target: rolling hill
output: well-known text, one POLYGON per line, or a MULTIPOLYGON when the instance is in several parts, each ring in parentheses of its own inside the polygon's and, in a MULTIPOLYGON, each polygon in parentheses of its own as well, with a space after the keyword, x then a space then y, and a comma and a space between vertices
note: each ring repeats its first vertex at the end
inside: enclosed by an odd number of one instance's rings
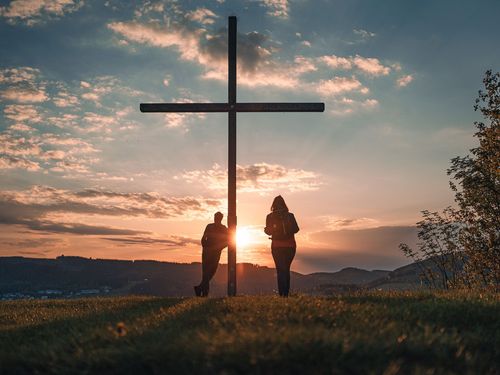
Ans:
MULTIPOLYGON (((201 263, 184 264, 144 260, 131 261, 123 260, 91 259, 78 257, 61 256, 55 259, 47 259, 16 257, 0 257, 0 298, 7 299, 29 297, 74 297, 88 295, 128 295, 133 294, 167 296, 189 296, 193 294, 192 286, 198 283, 201 275, 201 263)), ((419 285, 418 270, 414 263, 392 271, 378 270, 371 271, 350 267, 331 273, 326 272, 306 274, 292 272, 292 289, 296 292, 315 294, 329 294, 344 290, 354 290, 362 288, 387 289, 412 289, 419 285)), ((275 269, 247 263, 242 263, 237 266, 239 294, 272 294, 276 287, 275 269)), ((211 294, 215 296, 225 295, 226 289, 227 265, 221 264, 211 284, 211 294)))

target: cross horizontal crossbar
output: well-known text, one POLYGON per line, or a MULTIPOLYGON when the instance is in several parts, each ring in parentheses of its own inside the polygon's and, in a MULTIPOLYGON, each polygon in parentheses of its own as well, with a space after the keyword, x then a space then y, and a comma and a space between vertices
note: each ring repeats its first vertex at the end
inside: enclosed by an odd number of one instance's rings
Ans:
POLYGON ((232 105, 228 103, 141 103, 140 108, 141 112, 228 112, 232 111, 239 112, 324 112, 324 103, 236 103, 232 105))

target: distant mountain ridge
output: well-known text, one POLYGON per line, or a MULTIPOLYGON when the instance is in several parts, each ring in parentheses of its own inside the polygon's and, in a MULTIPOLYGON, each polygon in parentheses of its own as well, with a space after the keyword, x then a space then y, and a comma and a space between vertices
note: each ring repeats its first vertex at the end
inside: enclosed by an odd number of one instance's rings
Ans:
MULTIPOLYGON (((117 295, 142 294, 164 296, 193 296, 193 285, 198 284, 201 276, 201 263, 176 263, 147 260, 130 261, 126 260, 94 259, 71 256, 61 256, 53 259, 15 257, 0 257, 0 298, 51 297, 70 297, 86 295, 117 295)), ((413 264, 392 271, 380 270, 369 271, 352 267, 345 268, 337 272, 322 272, 307 274, 292 272, 292 291, 314 294, 328 294, 347 289, 371 288, 388 289, 393 285, 400 289, 404 286, 411 289, 418 285, 418 276, 417 267, 413 264)), ((272 294, 276 288, 276 269, 247 263, 241 263, 237 265, 238 283, 238 294, 272 294)), ((211 295, 226 295, 227 265, 221 264, 211 284, 211 295)))

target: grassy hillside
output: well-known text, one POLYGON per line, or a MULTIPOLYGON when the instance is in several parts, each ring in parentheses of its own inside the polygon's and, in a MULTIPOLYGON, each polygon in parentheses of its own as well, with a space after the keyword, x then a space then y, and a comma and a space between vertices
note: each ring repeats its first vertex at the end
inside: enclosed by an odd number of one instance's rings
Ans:
POLYGON ((71 300, 25 300, 0 303, 0 372, 17 374, 38 372, 47 373, 152 373, 330 373, 417 374, 424 373, 497 374, 500 370, 500 300, 498 295, 481 294, 473 295, 462 294, 394 293, 353 294, 331 297, 296 296, 286 299, 270 296, 250 296, 231 298, 196 299, 137 297, 95 298, 71 300))

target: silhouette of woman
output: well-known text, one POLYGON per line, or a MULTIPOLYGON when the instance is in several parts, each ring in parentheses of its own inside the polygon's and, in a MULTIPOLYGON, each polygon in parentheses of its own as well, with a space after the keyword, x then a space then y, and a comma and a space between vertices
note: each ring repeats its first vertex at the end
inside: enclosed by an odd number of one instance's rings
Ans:
POLYGON ((272 242, 271 246, 273 258, 276 266, 279 295, 284 297, 288 297, 290 286, 290 266, 296 252, 296 244, 294 234, 300 230, 294 216, 289 210, 282 196, 280 195, 274 198, 271 208, 271 213, 266 216, 266 226, 264 230, 267 235, 271 236, 272 242))

